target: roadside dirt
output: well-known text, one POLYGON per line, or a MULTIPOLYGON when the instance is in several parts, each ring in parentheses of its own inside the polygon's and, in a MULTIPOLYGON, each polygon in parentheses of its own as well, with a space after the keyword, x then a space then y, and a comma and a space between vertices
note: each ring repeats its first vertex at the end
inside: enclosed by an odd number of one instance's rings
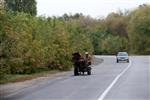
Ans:
MULTIPOLYGON (((74 73, 71 71, 67 71, 65 72, 61 72, 53 74, 48 75, 44 77, 39 77, 31 80, 27 80, 22 82, 10 83, 0 85, 0 96, 7 96, 11 94, 19 91, 26 88, 30 87, 34 85, 34 86, 39 84, 51 78, 56 77, 63 76, 74 73)), ((93 58, 93 62, 92 66, 98 65, 99 64, 103 62, 103 59, 93 57, 95 58, 93 58)))

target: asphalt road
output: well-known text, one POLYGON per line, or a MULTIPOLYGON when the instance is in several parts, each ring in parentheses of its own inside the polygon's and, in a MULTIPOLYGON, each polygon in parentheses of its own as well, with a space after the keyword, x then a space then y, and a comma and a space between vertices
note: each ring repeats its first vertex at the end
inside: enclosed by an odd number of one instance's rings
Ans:
POLYGON ((1 97, 1 100, 150 100, 150 56, 131 56, 130 59, 130 63, 120 62, 122 63, 116 63, 116 61, 115 56, 96 56, 104 59, 103 63, 92 67, 92 75, 88 76, 89 75, 73 76, 73 73, 69 73, 65 75, 56 77, 50 78, 47 80, 33 86, 23 89, 16 93, 9 95, 4 98, 1 97))

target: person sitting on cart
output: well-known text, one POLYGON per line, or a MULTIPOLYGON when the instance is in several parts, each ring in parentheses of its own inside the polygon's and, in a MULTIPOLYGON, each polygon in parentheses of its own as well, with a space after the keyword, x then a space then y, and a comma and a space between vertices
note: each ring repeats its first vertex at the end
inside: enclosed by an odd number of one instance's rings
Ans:
POLYGON ((88 66, 92 64, 92 59, 91 55, 87 52, 85 52, 85 61, 86 61, 88 66))

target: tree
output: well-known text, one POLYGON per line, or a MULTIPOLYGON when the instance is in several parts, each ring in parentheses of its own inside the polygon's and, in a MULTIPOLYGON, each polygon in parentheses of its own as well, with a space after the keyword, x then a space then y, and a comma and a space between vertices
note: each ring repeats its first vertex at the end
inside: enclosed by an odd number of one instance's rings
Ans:
POLYGON ((141 6, 133 12, 132 12, 130 21, 129 22, 128 28, 129 34, 130 44, 131 42, 130 46, 131 44, 131 51, 134 53, 146 54, 150 54, 150 44, 149 46, 150 42, 150 5, 145 5, 141 6))
POLYGON ((36 15, 37 12, 36 7, 36 1, 34 0, 5 0, 5 8, 8 10, 16 11, 21 12, 28 13, 32 15, 36 15))
POLYGON ((122 37, 109 35, 103 40, 102 41, 102 42, 100 46, 102 49, 103 54, 115 54, 119 51, 127 51, 128 49, 128 42, 127 44, 128 40, 124 37, 122 37))
POLYGON ((118 13, 110 13, 107 17, 105 21, 106 23, 107 28, 109 33, 116 35, 128 37, 127 30, 126 31, 127 24, 128 20, 127 22, 127 17, 125 16, 123 16, 123 12, 119 11, 118 13))

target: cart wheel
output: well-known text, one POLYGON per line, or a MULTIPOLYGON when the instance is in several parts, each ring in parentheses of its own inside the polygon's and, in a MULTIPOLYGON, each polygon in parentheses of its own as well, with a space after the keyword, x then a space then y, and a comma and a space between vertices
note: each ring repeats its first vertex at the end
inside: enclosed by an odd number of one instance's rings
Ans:
POLYGON ((89 75, 91 75, 91 70, 88 70, 87 73, 89 75))
POLYGON ((74 70, 74 76, 75 76, 79 75, 78 70, 79 69, 75 67, 74 70))

